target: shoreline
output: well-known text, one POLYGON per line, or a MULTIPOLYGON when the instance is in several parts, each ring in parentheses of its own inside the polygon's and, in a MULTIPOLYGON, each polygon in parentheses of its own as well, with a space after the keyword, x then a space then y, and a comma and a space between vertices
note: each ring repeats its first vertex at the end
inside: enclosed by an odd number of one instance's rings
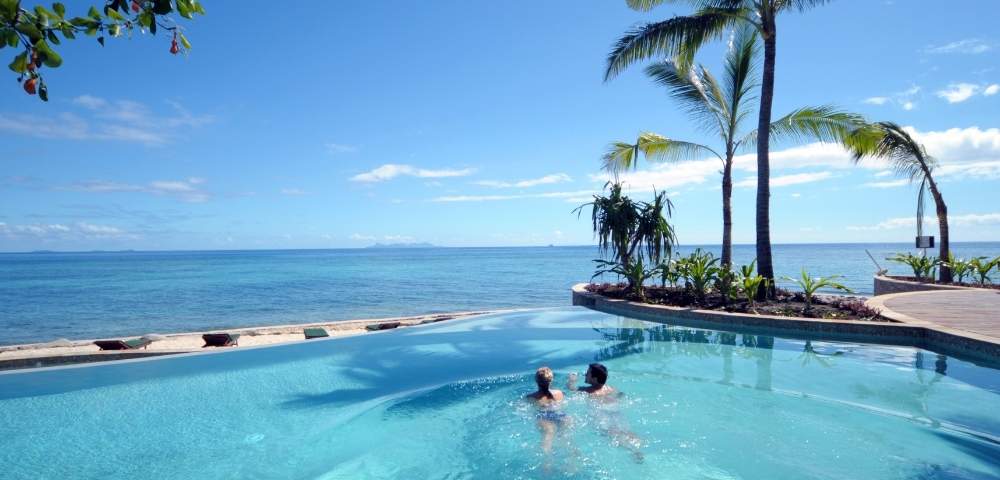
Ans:
POLYGON ((163 334, 155 334, 158 338, 144 348, 129 350, 101 351, 93 342, 97 340, 140 338, 142 336, 106 337, 98 339, 70 340, 61 339, 50 342, 0 346, 0 370, 6 370, 107 361, 205 351, 201 335, 207 333, 229 333, 240 334, 237 347, 207 347, 213 350, 246 347, 272 345, 306 341, 303 330, 307 328, 323 328, 329 334, 329 338, 343 337, 371 333, 378 330, 368 330, 368 326, 399 322, 398 329, 412 326, 501 312, 516 311, 520 309, 498 309, 494 310, 471 311, 391 317, 249 327, 163 334))

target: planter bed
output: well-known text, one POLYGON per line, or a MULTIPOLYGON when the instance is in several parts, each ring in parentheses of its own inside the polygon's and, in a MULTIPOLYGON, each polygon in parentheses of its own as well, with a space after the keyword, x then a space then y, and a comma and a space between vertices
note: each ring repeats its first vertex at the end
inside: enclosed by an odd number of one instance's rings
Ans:
POLYGON ((645 287, 645 299, 640 299, 633 295, 627 294, 625 284, 589 284, 585 287, 586 291, 610 298, 659 305, 737 313, 803 318, 812 318, 838 320, 861 320, 887 322, 892 320, 881 317, 878 310, 866 307, 864 297, 829 295, 817 295, 813 297, 812 307, 807 309, 804 294, 778 289, 776 300, 757 302, 753 311, 746 301, 737 299, 725 304, 721 295, 714 293, 707 294, 704 299, 700 299, 690 290, 680 287, 645 287))

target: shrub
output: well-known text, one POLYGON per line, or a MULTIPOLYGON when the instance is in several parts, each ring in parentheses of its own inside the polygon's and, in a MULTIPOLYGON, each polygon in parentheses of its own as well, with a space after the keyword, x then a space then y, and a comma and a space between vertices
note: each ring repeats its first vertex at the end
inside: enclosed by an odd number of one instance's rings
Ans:
MULTIPOLYGON (((949 254, 949 261, 946 262, 951 271, 956 282, 963 283, 964 277, 972 273, 974 269, 971 262, 964 259, 954 257, 954 254, 949 254)), ((986 257, 978 257, 982 259, 986 257)))
POLYGON ((913 270, 914 274, 918 281, 933 280, 936 274, 936 268, 938 263, 935 259, 921 255, 914 255, 909 252, 904 254, 896 254, 887 258, 887 260, 907 265, 913 270))
POLYGON ((706 294, 709 287, 716 279, 720 269, 715 265, 719 260, 710 252, 704 252, 700 249, 697 249, 687 257, 682 257, 677 260, 678 267, 681 277, 685 279, 686 287, 692 289, 699 300, 704 300, 706 294))
POLYGON ((984 285, 988 282, 992 283, 988 273, 995 267, 1000 266, 1000 256, 990 261, 986 261, 986 257, 977 257, 972 259, 968 263, 978 278, 978 282, 980 285, 984 285))
POLYGON ((755 273, 755 267, 756 259, 751 264, 742 266, 739 282, 740 290, 744 297, 747 301, 749 308, 752 312, 756 313, 756 308, 755 301, 761 288, 768 286, 768 280, 764 277, 755 273))
POLYGON ((658 276, 660 272, 659 266, 647 270, 641 259, 636 259, 630 260, 628 264, 622 264, 618 262, 598 259, 593 261, 598 264, 597 269, 592 279, 606 273, 613 273, 625 278, 628 282, 628 287, 631 293, 641 300, 645 300, 644 283, 649 279, 658 276))
POLYGON ((811 309, 814 295, 819 289, 825 288, 838 290, 853 294, 852 290, 838 282, 836 280, 843 277, 837 275, 826 277, 810 277, 806 271, 802 269, 800 278, 782 277, 783 279, 791 281, 798 285, 802 290, 806 305, 806 310, 811 309))

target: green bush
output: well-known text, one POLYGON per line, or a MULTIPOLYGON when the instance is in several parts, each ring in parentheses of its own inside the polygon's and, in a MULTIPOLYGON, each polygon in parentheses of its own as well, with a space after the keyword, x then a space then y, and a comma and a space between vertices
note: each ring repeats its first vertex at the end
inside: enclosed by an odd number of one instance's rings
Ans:
POLYGON ((835 281, 842 277, 838 275, 827 277, 810 277, 806 271, 802 268, 800 278, 782 277, 783 279, 794 282, 804 293, 807 310, 811 308, 814 294, 821 288, 828 288, 843 291, 849 293, 854 293, 851 289, 835 281))
POLYGON ((935 278, 938 261, 932 258, 921 255, 914 255, 910 253, 900 253, 887 258, 887 260, 907 265, 913 270, 914 275, 918 281, 930 280, 931 282, 935 278))

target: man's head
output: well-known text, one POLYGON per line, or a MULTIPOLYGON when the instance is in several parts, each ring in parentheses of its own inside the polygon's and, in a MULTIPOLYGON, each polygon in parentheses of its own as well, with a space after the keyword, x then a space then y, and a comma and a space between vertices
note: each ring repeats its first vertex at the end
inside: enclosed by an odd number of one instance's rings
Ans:
POLYGON ((591 363, 587 371, 585 381, 589 384, 595 386, 602 386, 607 383, 608 371, 606 367, 599 363, 591 363))

